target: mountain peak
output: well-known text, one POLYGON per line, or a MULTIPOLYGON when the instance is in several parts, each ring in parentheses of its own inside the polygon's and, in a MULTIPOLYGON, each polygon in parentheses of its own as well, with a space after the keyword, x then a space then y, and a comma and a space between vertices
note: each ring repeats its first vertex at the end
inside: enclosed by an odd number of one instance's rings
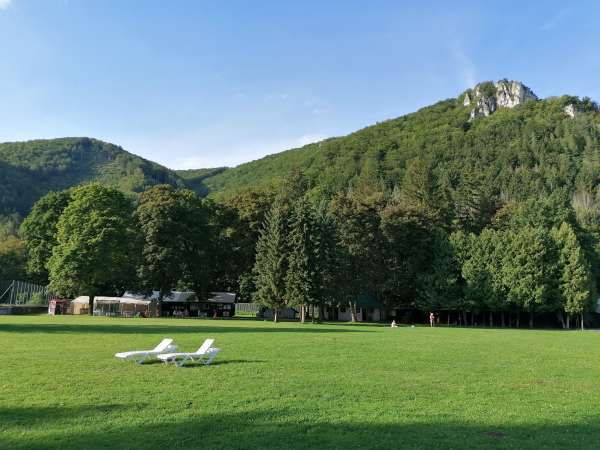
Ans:
POLYGON ((500 107, 512 108, 529 100, 537 100, 538 98, 534 92, 528 87, 519 81, 503 79, 496 82, 486 81, 478 84, 473 88, 469 89, 464 93, 463 102, 464 107, 473 106, 470 115, 470 121, 478 117, 486 117, 493 113, 500 107))

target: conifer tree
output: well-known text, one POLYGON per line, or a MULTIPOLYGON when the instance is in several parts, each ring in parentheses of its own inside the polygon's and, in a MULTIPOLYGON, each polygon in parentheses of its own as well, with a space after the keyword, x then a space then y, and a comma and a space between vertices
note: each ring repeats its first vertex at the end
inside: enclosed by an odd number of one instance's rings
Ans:
POLYGON ((574 232, 573 228, 568 224, 563 222, 558 229, 552 229, 552 235, 558 247, 559 261, 559 290, 564 310, 567 315, 566 327, 569 328, 570 316, 574 314, 579 316, 581 329, 583 329, 583 314, 592 296, 594 289, 592 276, 588 262, 574 232))
POLYGON ((288 244, 289 250, 288 268, 285 281, 287 298, 290 304, 296 305, 301 308, 301 322, 305 321, 305 313, 307 306, 315 301, 315 271, 317 270, 315 258, 315 237, 316 229, 313 214, 309 204, 304 198, 296 203, 291 213, 289 224, 288 244))
POLYGON ((258 303, 273 310, 273 318, 277 323, 279 310, 287 304, 286 295, 286 277, 288 261, 286 236, 287 232, 287 218, 280 198, 277 198, 266 215, 256 247, 256 259, 254 267, 254 274, 256 290, 255 298, 258 303))

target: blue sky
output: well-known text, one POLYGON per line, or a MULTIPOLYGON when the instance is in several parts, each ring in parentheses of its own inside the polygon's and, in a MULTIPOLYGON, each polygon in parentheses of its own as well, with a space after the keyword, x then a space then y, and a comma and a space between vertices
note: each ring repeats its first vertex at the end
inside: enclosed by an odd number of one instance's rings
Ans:
POLYGON ((173 168, 192 168, 234 165, 323 138, 344 134, 385 119, 396 117, 445 98, 452 97, 479 81, 506 78, 522 80, 540 96, 570 94, 600 99, 600 5, 596 1, 482 2, 438 1, 304 1, 63 0, 0 0, 0 141, 87 135, 122 145, 125 149, 173 168))

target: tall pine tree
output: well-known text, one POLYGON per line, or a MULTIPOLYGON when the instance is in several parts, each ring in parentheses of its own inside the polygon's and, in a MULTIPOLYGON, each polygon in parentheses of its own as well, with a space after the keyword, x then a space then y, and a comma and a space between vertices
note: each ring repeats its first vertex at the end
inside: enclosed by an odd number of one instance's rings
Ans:
POLYGON ((284 208, 280 199, 276 199, 266 216, 256 247, 256 261, 254 267, 254 274, 256 290, 255 298, 258 303, 273 310, 273 318, 277 323, 279 311, 287 304, 286 295, 286 277, 288 261, 286 236, 287 232, 287 220, 284 208))

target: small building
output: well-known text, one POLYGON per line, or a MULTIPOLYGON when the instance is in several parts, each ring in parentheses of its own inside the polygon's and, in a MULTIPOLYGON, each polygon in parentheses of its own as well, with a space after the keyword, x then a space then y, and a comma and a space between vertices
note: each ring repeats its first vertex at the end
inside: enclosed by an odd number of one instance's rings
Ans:
POLYGON ((62 315, 69 314, 71 309, 71 302, 66 299, 51 299, 48 306, 48 314, 53 315, 62 315))
POLYGON ((161 315, 169 317, 208 317, 212 318, 221 317, 233 317, 235 313, 235 302, 236 294, 225 292, 212 292, 209 298, 204 300, 199 300, 194 292, 179 292, 175 291, 168 296, 164 297, 161 306, 161 315))
MULTIPOLYGON (((179 291, 174 291, 162 298, 161 309, 161 316, 168 317, 192 317, 196 318, 201 317, 233 317, 235 313, 235 304, 236 294, 227 292, 211 292, 209 298, 203 300, 199 300, 195 293, 190 291, 185 292, 179 291)), ((127 292, 123 295, 132 298, 149 300, 156 303, 159 298, 159 291, 155 291, 149 296, 127 292)))
MULTIPOLYGON (((385 320, 383 307, 374 294, 362 293, 364 294, 359 295, 356 302, 356 320, 360 322, 376 322, 385 320)), ((349 304, 345 305, 342 304, 326 308, 325 313, 325 320, 336 321, 352 321, 352 316, 351 310, 349 304)))
POLYGON ((111 297, 99 296, 94 298, 94 315, 97 316, 140 317, 138 316, 146 317, 150 316, 151 311, 150 310, 151 300, 138 299, 129 297, 111 297))
POLYGON ((71 310, 72 314, 77 315, 84 315, 89 314, 89 296, 80 296, 71 301, 71 310))
MULTIPOLYGON (((94 308, 93 312, 95 316, 121 316, 126 317, 147 316, 151 316, 151 301, 147 300, 128 297, 116 297, 98 296, 94 298, 94 308)), ((79 315, 89 314, 89 296, 81 296, 71 301, 72 314, 79 315)))

